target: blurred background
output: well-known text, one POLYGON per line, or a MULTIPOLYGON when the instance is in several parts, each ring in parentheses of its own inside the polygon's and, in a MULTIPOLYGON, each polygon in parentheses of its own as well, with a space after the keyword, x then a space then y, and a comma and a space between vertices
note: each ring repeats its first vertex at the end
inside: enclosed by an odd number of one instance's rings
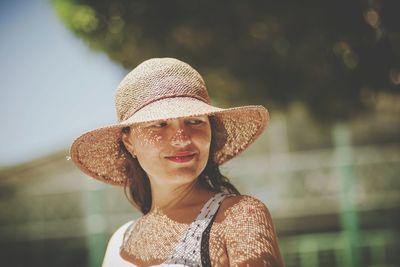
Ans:
POLYGON ((267 106, 271 115, 270 127, 250 149, 221 168, 243 194, 256 196, 267 205, 274 219, 283 256, 288 267, 339 266, 400 266, 400 2, 396 0, 215 1, 53 0, 1 0, 0 5, 0 122, 0 254, 3 266, 100 266, 109 236, 122 224, 141 215, 126 201, 122 188, 103 185, 79 172, 68 158, 68 149, 74 138, 88 130, 115 122, 114 93, 119 82, 128 71, 149 57, 176 57, 194 66, 204 77, 215 105, 223 107, 252 104, 267 106))

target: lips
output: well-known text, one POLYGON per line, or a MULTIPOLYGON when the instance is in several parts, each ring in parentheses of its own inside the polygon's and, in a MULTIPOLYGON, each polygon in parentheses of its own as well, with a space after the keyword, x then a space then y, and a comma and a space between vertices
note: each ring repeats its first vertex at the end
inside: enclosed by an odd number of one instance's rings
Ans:
POLYGON ((170 156, 166 157, 168 160, 179 163, 189 162, 190 161, 195 157, 195 153, 191 152, 180 152, 170 156))

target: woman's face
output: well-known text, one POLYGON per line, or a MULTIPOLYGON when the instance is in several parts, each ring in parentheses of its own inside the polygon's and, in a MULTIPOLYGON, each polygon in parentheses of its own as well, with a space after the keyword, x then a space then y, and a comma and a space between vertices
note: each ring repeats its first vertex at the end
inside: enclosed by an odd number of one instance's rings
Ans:
POLYGON ((211 140, 211 129, 209 120, 207 116, 192 117, 177 119, 165 120, 141 124, 136 126, 132 126, 129 134, 123 134, 123 141, 128 150, 137 157, 138 161, 149 177, 150 181, 159 185, 166 184, 183 184, 191 182, 197 178, 206 166, 208 160, 211 140))

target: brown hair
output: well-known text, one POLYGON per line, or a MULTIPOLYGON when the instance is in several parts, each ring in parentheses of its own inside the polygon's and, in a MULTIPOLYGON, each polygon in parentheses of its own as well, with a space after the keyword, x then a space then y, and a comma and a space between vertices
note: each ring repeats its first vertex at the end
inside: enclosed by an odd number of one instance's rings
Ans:
MULTIPOLYGON (((125 163, 125 170, 127 173, 128 178, 125 182, 124 187, 124 192, 127 198, 134 206, 138 207, 143 214, 147 214, 150 210, 152 203, 152 197, 150 181, 146 173, 140 165, 137 158, 133 158, 124 145, 121 140, 120 145, 121 149, 129 155, 125 163)), ((212 136, 211 139, 210 151, 208 161, 205 168, 198 177, 200 185, 201 185, 213 192, 225 192, 240 195, 240 193, 233 184, 231 184, 228 178, 221 174, 219 167, 214 161, 213 158, 214 153, 217 149, 216 142, 216 135, 224 135, 225 130, 216 118, 212 116, 209 116, 212 136)), ((126 127, 121 130, 125 133, 129 133, 130 127, 126 127)))

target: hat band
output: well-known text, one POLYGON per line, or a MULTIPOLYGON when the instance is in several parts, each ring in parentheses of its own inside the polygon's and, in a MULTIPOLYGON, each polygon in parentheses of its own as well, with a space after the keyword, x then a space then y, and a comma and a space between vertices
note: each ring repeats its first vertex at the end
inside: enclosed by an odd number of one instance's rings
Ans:
POLYGON ((209 104, 207 100, 197 95, 187 94, 176 94, 178 95, 173 95, 163 96, 158 98, 152 99, 146 102, 137 108, 136 108, 132 110, 132 109, 125 113, 129 115, 122 117, 121 121, 119 122, 124 121, 128 119, 134 115, 137 112, 146 106, 152 103, 163 99, 181 97, 188 97, 197 99, 207 104, 209 104))

